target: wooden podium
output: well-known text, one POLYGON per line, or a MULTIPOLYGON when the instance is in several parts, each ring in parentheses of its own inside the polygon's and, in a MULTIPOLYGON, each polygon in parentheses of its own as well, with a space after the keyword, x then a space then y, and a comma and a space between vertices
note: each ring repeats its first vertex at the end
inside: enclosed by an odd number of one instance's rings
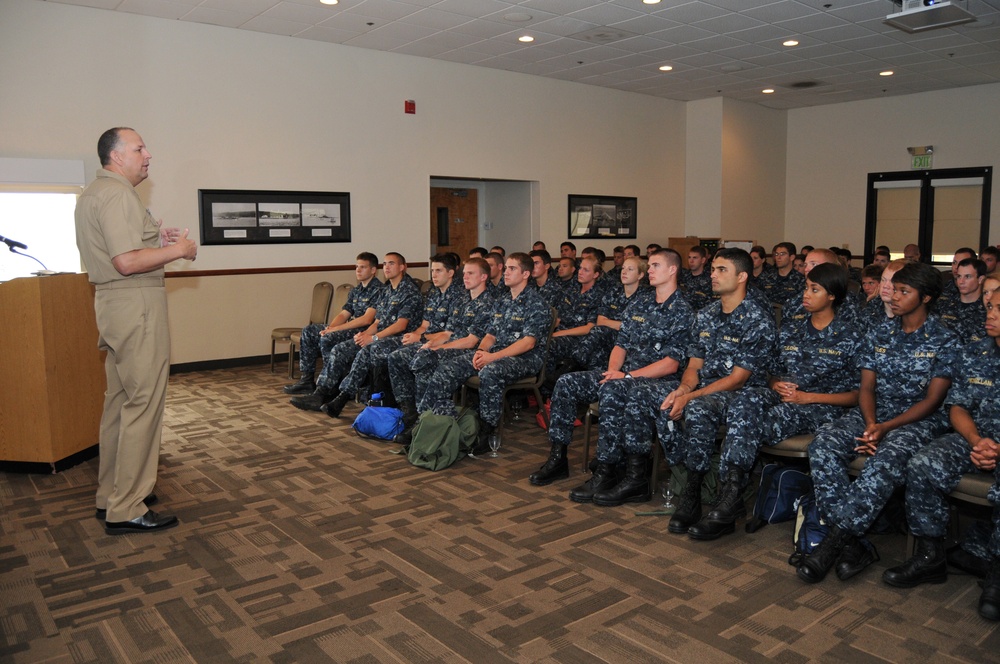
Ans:
POLYGON ((98 443, 106 380, 103 366, 104 354, 98 350, 98 336, 94 308, 94 290, 85 274, 67 274, 39 277, 19 278, 0 284, 0 461, 55 463, 98 443))

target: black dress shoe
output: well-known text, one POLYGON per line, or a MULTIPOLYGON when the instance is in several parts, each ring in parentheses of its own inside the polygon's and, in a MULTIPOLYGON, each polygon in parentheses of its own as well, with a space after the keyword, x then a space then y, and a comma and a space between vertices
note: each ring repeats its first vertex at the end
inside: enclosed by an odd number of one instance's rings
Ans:
POLYGON ((178 520, 176 516, 170 515, 160 515, 149 509, 145 514, 129 521, 121 522, 106 522, 105 527, 106 534, 111 535, 116 535, 137 532, 150 532, 168 529, 178 525, 178 520))
MULTIPOLYGON (((143 503, 148 507, 150 507, 158 502, 158 498, 155 493, 152 493, 143 499, 143 503)), ((106 509, 102 509, 98 508, 95 512, 95 518, 102 521, 106 520, 106 509)))

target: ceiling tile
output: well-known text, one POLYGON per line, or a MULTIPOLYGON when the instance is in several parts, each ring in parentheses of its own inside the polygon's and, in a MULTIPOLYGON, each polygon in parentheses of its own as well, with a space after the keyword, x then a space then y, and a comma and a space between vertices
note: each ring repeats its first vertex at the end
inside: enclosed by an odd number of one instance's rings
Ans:
POLYGON ((586 22, 570 17, 552 17, 528 26, 532 30, 540 30, 550 34, 562 36, 568 36, 589 30, 595 28, 600 27, 598 24, 586 22))
POLYGON ((386 21, 390 21, 397 20, 417 12, 421 10, 421 7, 394 0, 377 0, 377 2, 366 2, 349 7, 343 10, 346 13, 353 13, 386 21))
POLYGON ((447 30, 464 24, 469 22, 468 17, 458 14, 450 12, 440 11, 435 8, 429 8, 420 10, 400 19, 401 23, 417 25, 437 30, 447 30))
POLYGON ((235 11, 250 12, 256 15, 260 14, 278 4, 278 0, 204 0, 199 6, 212 9, 220 9, 228 11, 235 11))
POLYGON ((776 23, 816 15, 819 11, 794 0, 783 0, 764 4, 742 11, 743 14, 766 23, 776 23))
POLYGON ((434 34, 433 30, 419 26, 396 23, 390 23, 382 27, 378 28, 352 39, 347 44, 355 46, 360 46, 382 50, 390 50, 424 37, 434 34))
POLYGON ((724 9, 714 5, 703 2, 695 1, 697 2, 688 2, 656 11, 654 15, 683 24, 690 24, 715 18, 730 13, 724 9))
POLYGON ((350 39, 357 36, 362 33, 319 26, 313 26, 297 34, 296 37, 304 38, 319 41, 323 41, 333 43, 344 43, 350 39))
POLYGON ((201 7, 194 7, 182 17, 182 20, 200 23, 236 28, 252 18, 254 14, 201 7))
POLYGON ((615 23, 610 26, 619 29, 628 31, 636 34, 645 35, 664 30, 682 25, 678 23, 661 17, 650 15, 642 15, 615 23))
POLYGON ((120 11, 167 19, 178 19, 191 10, 191 6, 166 0, 125 0, 117 7, 120 11))
POLYGON ((568 13, 570 17, 579 20, 603 26, 607 26, 641 16, 641 12, 612 4, 604 3, 568 13))
POLYGON ((497 12, 505 12, 516 11, 509 2, 504 2, 496 0, 441 0, 432 5, 434 9, 463 15, 469 18, 475 18, 497 12))

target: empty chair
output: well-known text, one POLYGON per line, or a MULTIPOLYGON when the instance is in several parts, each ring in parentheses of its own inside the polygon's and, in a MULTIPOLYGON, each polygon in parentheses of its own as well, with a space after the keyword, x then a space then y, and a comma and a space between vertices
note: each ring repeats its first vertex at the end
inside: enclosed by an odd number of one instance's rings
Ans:
MULTIPOLYGON (((314 285, 312 296, 309 324, 314 323, 325 323, 328 319, 334 288, 332 284, 324 281, 314 285)), ((274 372, 275 351, 276 343, 291 343, 291 335, 299 333, 304 325, 296 327, 281 327, 272 329, 271 338, 270 371, 274 372)), ((292 372, 294 351, 290 345, 289 350, 289 376, 292 372)))

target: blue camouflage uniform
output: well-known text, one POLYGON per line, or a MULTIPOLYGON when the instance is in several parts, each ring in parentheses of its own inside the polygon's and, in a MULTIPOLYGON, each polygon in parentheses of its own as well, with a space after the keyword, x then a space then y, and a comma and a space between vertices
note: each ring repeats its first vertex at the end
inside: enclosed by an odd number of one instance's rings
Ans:
POLYGON ((762 272, 759 284, 765 295, 772 304, 782 305, 791 297, 802 294, 805 286, 805 277, 792 268, 787 276, 780 275, 778 269, 762 272))
MULTIPOLYGON (((358 329, 343 330, 322 335, 319 333, 326 327, 325 323, 314 323, 303 328, 300 339, 300 370, 303 376, 311 376, 315 371, 316 360, 321 356, 325 358, 332 348, 337 344, 352 338, 358 329)), ((352 288, 342 309, 349 312, 351 320, 362 317, 369 308, 375 307, 373 303, 386 285, 374 276, 367 285, 357 284, 352 288)))
MULTIPOLYGON (((720 300, 698 312, 691 333, 692 340, 688 353, 689 358, 701 358, 704 364, 699 373, 698 389, 730 375, 735 367, 740 367, 752 373, 742 389, 766 387, 767 370, 772 360, 777 334, 770 305, 764 298, 751 295, 748 288, 747 296, 730 314, 724 314, 720 300)), ((759 409, 753 413, 730 412, 728 406, 738 392, 723 391, 694 398, 686 404, 683 417, 684 431, 679 431, 667 410, 658 412, 657 430, 669 464, 684 464, 691 472, 708 473, 719 426, 728 419, 730 426, 741 424, 740 417, 762 417, 759 409)))
MULTIPOLYGON (((809 456, 818 508, 826 521, 858 537, 864 535, 895 489, 905 482, 907 462, 927 441, 947 430, 947 420, 942 408, 922 420, 891 430, 878 444, 876 454, 867 461, 861 475, 852 484, 846 468, 858 456, 856 439, 867 428, 860 407, 855 407, 843 417, 821 427, 810 445, 809 456)), ((899 317, 873 330, 859 357, 859 367, 876 373, 876 422, 886 422, 902 414, 925 397, 932 378, 951 378, 956 354, 957 338, 934 316, 929 316, 923 326, 911 333, 904 333, 899 317)))
MULTIPOLYGON (((480 419, 488 425, 496 427, 501 417, 503 389, 510 383, 537 373, 541 368, 552 319, 551 307, 541 298, 535 289, 526 288, 514 299, 510 294, 497 301, 492 318, 486 328, 472 331, 481 339, 491 333, 496 339, 489 352, 501 351, 524 337, 533 337, 536 343, 532 349, 517 356, 502 358, 491 363, 478 372, 480 379, 480 419)), ((453 396, 467 379, 478 373, 471 363, 475 350, 467 350, 440 362, 430 377, 418 407, 419 412, 430 410, 437 414, 455 417, 456 413, 453 396)))
MULTIPOLYGON (((401 318, 409 318, 406 330, 402 333, 374 342, 357 353, 352 363, 351 369, 341 382, 339 388, 341 392, 352 395, 364 384, 371 372, 380 363, 387 362, 390 355, 401 348, 403 334, 419 329, 422 323, 401 313, 396 318, 384 321, 377 317, 381 330, 401 318)), ((432 287, 428 292, 426 300, 423 304, 423 320, 429 323, 426 333, 436 333, 444 330, 446 322, 455 310, 462 297, 466 295, 463 283, 453 279, 445 291, 432 287)))
MULTIPOLYGON (((575 358, 580 364, 591 370, 602 370, 606 368, 610 353, 617 341, 618 331, 610 327, 596 325, 580 341, 577 347, 575 358)), ((631 302, 640 291, 649 289, 649 287, 640 285, 631 296, 626 296, 624 286, 620 283, 614 288, 609 288, 598 308, 598 315, 621 323, 627 305, 631 302)))
MULTIPOLYGON (((395 289, 389 284, 385 285, 375 304, 375 317, 380 329, 384 329, 401 318, 408 319, 407 331, 411 331, 419 326, 420 311, 423 304, 419 290, 412 280, 403 278, 395 289)), ((382 340, 373 343, 363 349, 355 342, 353 337, 334 346, 325 358, 325 365, 317 384, 317 389, 332 393, 351 369, 355 359, 363 350, 368 357, 374 351, 373 346, 377 346, 382 340)))
POLYGON ((776 269, 772 264, 764 262, 761 274, 755 276, 751 270, 748 274, 747 284, 748 288, 754 287, 762 291, 763 289, 763 281, 766 279, 769 272, 776 269))
MULTIPOLYGON (((964 473, 982 472, 971 462, 971 445, 958 433, 949 433, 929 443, 910 459, 906 471, 906 499, 907 519, 910 531, 916 537, 937 538, 946 536, 949 519, 947 495, 956 488, 964 473)), ((960 407, 967 411, 975 423, 980 435, 995 440, 1000 439, 1000 394, 995 387, 1000 384, 1000 349, 993 338, 985 338, 964 348, 956 365, 954 381, 945 402, 946 407, 960 407)), ((983 558, 1000 557, 1000 512, 995 508, 992 532, 985 552, 963 542, 963 548, 983 558)), ((1000 465, 993 471, 994 483, 988 494, 990 502, 996 507, 1000 502, 1000 465)))
POLYGON ((679 279, 679 285, 686 298, 691 305, 693 310, 697 311, 703 308, 712 302, 715 298, 712 290, 710 269, 706 266, 699 275, 693 275, 690 270, 685 269, 681 271, 679 279))
MULTIPOLYGON (((538 286, 532 278, 527 288, 534 290, 549 307, 557 308, 564 294, 562 283, 555 277, 550 275, 543 286, 538 286)), ((506 294, 509 297, 509 287, 506 294)), ((497 300, 501 299, 498 295, 497 300)))
MULTIPOLYGON (((857 328, 838 315, 825 329, 817 330, 811 323, 811 317, 782 326, 779 337, 778 354, 771 369, 771 375, 795 384, 801 392, 836 394, 858 389, 857 355, 862 343, 862 336, 857 328)), ((844 414, 845 408, 824 404, 805 404, 783 403, 775 391, 767 387, 743 387, 733 398, 728 407, 728 428, 721 455, 720 475, 724 476, 731 466, 748 472, 752 469, 761 445, 773 445, 791 436, 811 432, 844 414)))
POLYGON ((978 341, 985 337, 984 328, 986 316, 986 311, 981 298, 977 298, 973 303, 963 303, 959 297, 947 300, 939 300, 936 304, 934 311, 938 316, 942 323, 955 332, 962 344, 978 341))
POLYGON ((944 271, 941 273, 943 285, 942 292, 937 301, 936 306, 940 307, 945 301, 961 298, 955 282, 953 274, 949 271, 944 271))
POLYGON ((655 289, 646 287, 635 294, 626 310, 616 345, 626 350, 626 360, 621 370, 627 372, 647 366, 667 357, 677 359, 679 366, 676 374, 657 378, 642 377, 609 381, 599 388, 601 414, 596 457, 600 463, 617 464, 626 455, 649 454, 658 409, 663 397, 657 398, 649 395, 670 392, 679 384, 679 377, 683 370, 690 339, 691 327, 695 314, 684 295, 678 290, 662 303, 657 303, 655 289))
POLYGON ((866 334, 871 334, 875 328, 891 320, 886 313, 884 304, 880 297, 876 297, 861 305, 857 322, 859 329, 866 334))
MULTIPOLYGON (((809 314, 804 308, 802 303, 804 292, 804 287, 795 294, 789 297, 782 306, 782 326, 787 322, 800 321, 806 318, 809 314)), ((838 316, 843 318, 849 324, 861 326, 862 322, 861 306, 855 297, 846 297, 838 309, 838 316)))
MULTIPOLYGON (((603 297, 603 291, 594 284, 586 292, 582 291, 582 286, 578 283, 576 288, 568 287, 564 289, 563 294, 556 307, 559 322, 557 330, 563 330, 583 326, 589 323, 596 324, 598 314, 603 297)), ((586 335, 574 336, 556 337, 551 340, 548 357, 547 372, 553 372, 558 362, 564 359, 579 357, 578 348, 586 335)))
POLYGON ((574 287, 578 285, 577 274, 575 270, 574 272, 570 277, 566 279, 562 279, 557 276, 553 281, 555 285, 563 289, 574 287))
POLYGON ((493 299, 497 299, 510 292, 510 290, 501 277, 499 283, 495 284, 490 280, 487 280, 486 290, 493 299))
MULTIPOLYGON (((635 293, 625 311, 617 344, 626 351, 625 361, 620 371, 627 372, 647 366, 668 356, 683 363, 692 315, 690 306, 678 290, 662 303, 657 302, 654 288, 645 288, 635 293)), ((622 434, 625 427, 624 406, 629 391, 639 384, 670 379, 625 378, 600 384, 605 369, 575 372, 561 376, 556 384, 551 403, 549 438, 552 443, 570 444, 577 409, 580 405, 601 401, 601 412, 598 443, 598 456, 620 455, 622 434)), ((649 436, 646 440, 648 452, 649 436)))
MULTIPOLYGON (((394 395, 398 401, 409 401, 418 402, 426 389, 426 382, 441 359, 465 352, 461 349, 422 349, 422 344, 417 343, 397 349, 389 357, 389 373, 394 395)), ((473 300, 466 290, 462 299, 455 299, 453 312, 444 325, 444 330, 451 332, 450 341, 466 338, 474 329, 485 329, 492 318, 495 300, 488 288, 473 300)))

